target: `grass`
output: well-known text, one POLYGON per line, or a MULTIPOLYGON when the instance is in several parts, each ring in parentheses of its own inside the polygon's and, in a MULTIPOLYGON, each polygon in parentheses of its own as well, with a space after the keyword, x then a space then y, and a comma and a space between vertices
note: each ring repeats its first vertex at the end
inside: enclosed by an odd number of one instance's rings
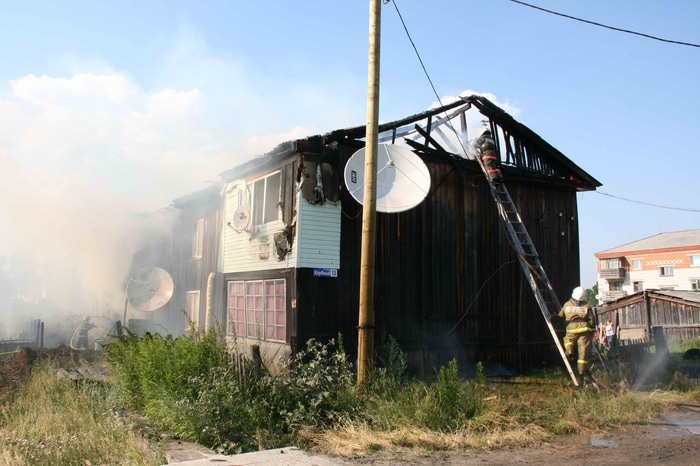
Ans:
MULTIPOLYGON (((129 335, 108 345, 105 354, 113 373, 108 383, 69 382, 55 378, 55 367, 46 361, 36 366, 27 384, 0 410, 0 464, 25 465, 99 464, 152 465, 165 463, 156 443, 150 442, 124 422, 122 412, 133 411, 146 416, 156 431, 201 444, 226 454, 292 445, 337 456, 361 458, 377 454, 398 455, 408 452, 421 455, 457 450, 482 450, 539 445, 555 436, 578 433, 589 434, 652 421, 678 403, 700 403, 700 388, 671 367, 664 383, 647 392, 626 391, 619 395, 586 387, 574 390, 563 372, 542 371, 498 383, 486 381, 481 364, 477 364, 476 377, 461 380, 455 360, 439 369, 435 383, 406 379, 406 360, 395 342, 389 344, 367 386, 358 389, 341 341, 309 342, 307 348, 286 362, 282 370, 274 374, 232 361, 241 361, 240 355, 231 355, 220 333, 214 332, 203 337, 139 338, 129 335)), ((606 376, 605 383, 613 387, 617 380, 606 376)))
POLYGON ((123 422, 114 408, 110 387, 99 383, 84 382, 77 384, 71 381, 58 379, 49 361, 44 361, 35 367, 31 376, 12 400, 0 410, 0 464, 18 466, 38 466, 107 464, 114 465, 164 465, 164 457, 150 444, 123 422))

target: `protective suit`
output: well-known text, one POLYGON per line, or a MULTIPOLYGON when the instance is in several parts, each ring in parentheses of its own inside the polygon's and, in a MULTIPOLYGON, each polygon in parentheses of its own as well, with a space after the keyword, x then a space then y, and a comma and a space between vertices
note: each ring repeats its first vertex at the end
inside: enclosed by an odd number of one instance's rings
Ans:
POLYGON ((588 360, 591 344, 591 336, 596 327, 595 318, 592 307, 585 300, 585 290, 581 287, 577 287, 572 291, 571 299, 564 304, 557 315, 566 321, 566 333, 564 339, 564 345, 565 353, 571 362, 576 355, 577 370, 579 375, 582 379, 589 375, 588 360))
POLYGON ((488 129, 484 129, 480 136, 472 141, 470 145, 472 154, 480 158, 486 170, 488 175, 494 183, 502 183, 502 174, 499 167, 500 163, 495 144, 491 131, 488 129))

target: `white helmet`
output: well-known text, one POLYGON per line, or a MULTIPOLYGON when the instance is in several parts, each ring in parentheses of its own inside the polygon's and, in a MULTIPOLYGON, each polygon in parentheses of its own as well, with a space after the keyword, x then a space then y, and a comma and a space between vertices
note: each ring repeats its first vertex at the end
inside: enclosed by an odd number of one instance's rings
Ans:
POLYGON ((579 286, 575 288, 574 288, 571 295, 571 298, 577 301, 583 301, 585 296, 585 291, 583 287, 579 286))

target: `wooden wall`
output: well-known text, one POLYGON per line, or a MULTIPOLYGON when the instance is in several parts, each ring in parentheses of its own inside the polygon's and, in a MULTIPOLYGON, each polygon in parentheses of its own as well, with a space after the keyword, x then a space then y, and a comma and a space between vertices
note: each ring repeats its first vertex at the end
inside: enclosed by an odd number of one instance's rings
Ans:
MULTIPOLYGON (((471 177, 458 173, 451 164, 429 163, 433 186, 426 200, 413 210, 396 214, 377 214, 375 280, 376 348, 392 336, 409 356, 411 370, 428 375, 455 356, 464 368, 477 362, 501 362, 520 369, 543 363, 557 363, 559 357, 542 315, 500 223, 496 207, 480 172, 471 177)), ((362 208, 342 190, 341 267, 336 284, 298 271, 299 340, 314 335, 328 335, 340 331, 344 334, 346 347, 352 354, 356 349, 357 337, 362 208), (313 309, 313 315, 304 316, 308 309, 313 309)), ((562 303, 579 283, 579 258, 575 190, 524 181, 505 180, 562 303)))

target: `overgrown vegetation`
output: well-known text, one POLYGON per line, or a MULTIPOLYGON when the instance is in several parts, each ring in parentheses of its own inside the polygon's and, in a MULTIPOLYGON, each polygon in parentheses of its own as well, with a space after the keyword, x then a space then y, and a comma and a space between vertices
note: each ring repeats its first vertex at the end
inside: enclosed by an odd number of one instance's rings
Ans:
MULTIPOLYGON (((591 432, 651 421, 675 402, 700 402, 700 388, 679 373, 671 371, 665 386, 649 392, 623 392, 617 395, 589 387, 573 390, 563 372, 548 370, 498 383, 487 381, 482 364, 477 362, 475 376, 463 380, 455 359, 437 369, 434 383, 411 380, 406 376, 407 360, 397 343, 391 339, 384 347, 367 386, 357 389, 351 362, 346 358, 341 338, 325 343, 311 340, 304 350, 285 362, 275 375, 236 353, 231 354, 222 331, 212 331, 200 336, 167 337, 126 335, 107 344, 105 352, 111 371, 110 384, 71 383, 55 379, 53 366, 41 365, 11 404, 6 404, 1 413, 0 460, 5 464, 162 464, 162 458, 122 422, 124 412, 132 411, 145 415, 157 431, 205 445, 225 454, 293 445, 344 456, 366 456, 380 451, 395 455, 405 450, 436 451, 471 448, 486 449, 537 444, 554 435, 591 432)), ((614 375, 597 374, 606 385, 620 387, 614 375)))
POLYGON ((110 385, 86 381, 81 383, 58 379, 55 375, 55 368, 45 359, 36 366, 28 380, 14 396, 11 403, 6 403, 0 412, 0 464, 16 466, 38 466, 103 464, 118 465, 164 465, 164 458, 141 437, 125 425, 116 411, 110 385))

